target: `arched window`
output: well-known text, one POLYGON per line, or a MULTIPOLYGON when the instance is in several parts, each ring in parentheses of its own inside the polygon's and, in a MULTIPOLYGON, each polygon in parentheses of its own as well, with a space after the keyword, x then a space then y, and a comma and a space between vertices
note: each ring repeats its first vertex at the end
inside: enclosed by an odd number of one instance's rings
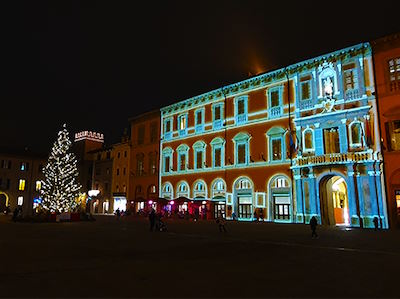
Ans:
POLYGON ((226 190, 226 185, 223 179, 217 179, 213 182, 212 187, 212 194, 211 198, 217 198, 221 197, 225 198, 226 190))
POLYGON ((168 199, 174 198, 173 197, 173 189, 171 183, 167 182, 162 185, 162 189, 161 197, 168 199))
POLYGON ((216 137, 211 141, 212 153, 212 167, 215 168, 223 167, 225 163, 225 151, 224 147, 225 145, 225 141, 224 139, 220 137, 216 137))
POLYGON ((354 120, 349 126, 350 130, 350 147, 354 147, 353 148, 362 146, 362 124, 358 120, 354 120))
POLYGON ((237 190, 250 189, 252 188, 252 184, 250 180, 246 178, 241 178, 243 179, 238 180, 235 185, 235 189, 237 190))
POLYGON ((303 144, 304 152, 310 152, 315 150, 314 145, 314 134, 312 129, 308 128, 303 131, 303 144))
POLYGON ((147 197, 149 198, 153 198, 157 197, 157 187, 154 185, 150 185, 148 188, 147 193, 147 197))
POLYGON ((201 180, 199 180, 195 182, 193 186, 194 186, 193 191, 193 198, 206 198, 207 196, 207 188, 205 182, 201 180))
POLYGON ((238 165, 248 165, 250 160, 249 143, 250 138, 251 138, 249 134, 244 132, 240 132, 242 133, 238 133, 233 139, 234 144, 235 142, 235 164, 238 165))
POLYGON ((201 169, 205 168, 206 164, 205 157, 206 157, 205 152, 206 148, 206 144, 202 141, 198 141, 191 147, 193 147, 194 157, 194 169, 201 169))
POLYGON ((290 184, 288 178, 282 175, 280 175, 273 178, 270 183, 270 190, 272 207, 272 214, 274 220, 281 221, 290 221, 292 213, 291 199, 290 184))
POLYGON ((184 181, 178 183, 177 188, 177 197, 184 197, 189 198, 189 194, 190 192, 188 183, 184 181))

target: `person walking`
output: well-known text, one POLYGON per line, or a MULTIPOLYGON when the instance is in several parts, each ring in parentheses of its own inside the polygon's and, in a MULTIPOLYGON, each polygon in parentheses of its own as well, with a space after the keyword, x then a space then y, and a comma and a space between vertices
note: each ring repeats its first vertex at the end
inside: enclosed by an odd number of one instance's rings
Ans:
POLYGON ((119 220, 121 215, 121 212, 119 208, 117 208, 116 212, 117 220, 119 220))
POLYGON ((375 216, 373 219, 373 220, 375 231, 379 229, 379 222, 378 217, 375 216))
POLYGON ((220 233, 221 231, 222 233, 222 231, 226 233, 227 231, 225 225, 225 220, 222 214, 222 212, 220 212, 218 217, 216 221, 218 225, 220 233))
POLYGON ((316 228, 318 223, 316 218, 317 217, 313 216, 312 217, 310 220, 310 225, 312 232, 312 238, 318 238, 318 236, 316 232, 316 228))
POLYGON ((154 209, 152 209, 149 215, 150 227, 150 231, 153 232, 154 230, 155 222, 156 218, 156 214, 154 209))

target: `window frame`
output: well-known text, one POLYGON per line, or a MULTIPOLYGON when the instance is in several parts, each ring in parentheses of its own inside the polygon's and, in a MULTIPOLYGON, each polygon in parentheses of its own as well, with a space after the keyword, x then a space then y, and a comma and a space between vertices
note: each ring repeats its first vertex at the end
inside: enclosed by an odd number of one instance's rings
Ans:
POLYGON ((204 108, 196 109, 194 112, 194 119, 195 133, 200 133, 204 132, 205 118, 205 108, 203 107, 204 108), (200 116, 201 122, 198 124, 196 123, 197 121, 198 116, 196 116, 200 113, 202 115, 200 116))
POLYGON ((248 95, 244 95, 235 98, 235 105, 234 109, 235 113, 235 124, 239 125, 246 124, 248 121, 248 95), (238 111, 239 105, 239 101, 243 101, 242 100, 244 101, 244 110, 243 114, 239 114, 238 111))
POLYGON ((223 102, 219 102, 212 105, 212 116, 213 126, 213 130, 218 130, 222 128, 224 123, 224 104, 223 102), (215 112, 215 108, 216 108, 219 107, 220 109, 220 119, 216 119, 215 116, 216 116, 215 112))
POLYGON ((183 113, 178 116, 178 133, 180 137, 185 136, 187 135, 188 127, 188 113, 183 113), (185 119, 185 128, 183 129, 181 129, 181 125, 182 119, 185 119))
POLYGON ((268 96, 268 115, 270 119, 278 118, 282 116, 283 114, 283 97, 282 99, 283 93, 283 85, 278 85, 280 86, 276 86, 268 88, 267 92, 268 96), (276 106, 272 107, 272 93, 274 92, 278 92, 278 98, 279 104, 276 106))

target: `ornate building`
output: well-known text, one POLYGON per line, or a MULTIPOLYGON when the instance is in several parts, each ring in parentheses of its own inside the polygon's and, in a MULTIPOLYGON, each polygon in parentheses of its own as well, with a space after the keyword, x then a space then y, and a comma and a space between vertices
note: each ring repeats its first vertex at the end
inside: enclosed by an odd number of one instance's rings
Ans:
POLYGON ((382 187, 381 158, 375 98, 371 49, 367 43, 344 49, 254 77, 180 102, 161 109, 160 180, 160 197, 172 200, 168 208, 203 213, 211 218, 222 212, 229 219, 235 217, 240 220, 250 220, 261 217, 266 221, 307 222, 315 215, 323 224, 371 227, 373 217, 379 217, 383 227, 387 227, 387 213, 382 187))
POLYGON ((391 227, 398 227, 400 224, 400 34, 398 33, 371 42, 374 54, 374 64, 376 87, 376 95, 378 99, 378 108, 380 123, 380 129, 384 160, 384 165, 385 179, 387 193, 389 218, 391 227))

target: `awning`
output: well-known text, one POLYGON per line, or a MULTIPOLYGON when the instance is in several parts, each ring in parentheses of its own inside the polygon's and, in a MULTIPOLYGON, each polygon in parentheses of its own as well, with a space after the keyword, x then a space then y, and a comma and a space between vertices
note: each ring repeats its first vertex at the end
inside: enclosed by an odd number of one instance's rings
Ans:
POLYGON ((217 202, 222 201, 226 201, 226 197, 222 196, 216 196, 212 198, 211 201, 216 201, 217 202))
POLYGON ((179 197, 175 199, 173 199, 173 200, 175 204, 183 204, 185 202, 190 202, 191 200, 191 199, 184 197, 179 197))

